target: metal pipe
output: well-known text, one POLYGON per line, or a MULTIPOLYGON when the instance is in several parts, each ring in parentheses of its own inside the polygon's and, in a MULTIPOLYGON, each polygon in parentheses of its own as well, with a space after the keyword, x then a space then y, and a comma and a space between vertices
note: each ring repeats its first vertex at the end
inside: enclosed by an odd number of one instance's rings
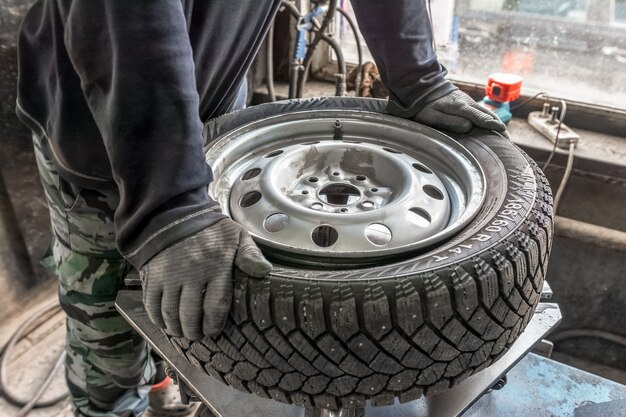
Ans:
MULTIPOLYGON (((301 63, 293 59, 290 65, 289 76, 289 82, 288 97, 289 99, 296 98, 297 94, 298 78, 300 74, 300 69, 301 63)), ((297 21, 302 17, 298 8, 291 2, 287 0, 283 0, 281 4, 287 9, 292 16, 297 21)))
POLYGON ((268 33, 266 39, 266 81, 268 92, 269 97, 272 102, 276 101, 276 98, 274 86, 273 55, 273 47, 274 27, 274 23, 272 23, 269 28, 268 33))
POLYGON ((622 252, 626 252, 626 232, 621 231, 583 222, 576 220, 559 216, 555 216, 555 233, 559 236, 579 241, 591 245, 622 252))
MULTIPOLYGON (((347 95, 347 85, 346 87, 347 70, 345 60, 339 43, 332 37, 325 34, 321 34, 321 39, 331 47, 337 56, 337 68, 338 72, 336 75, 336 96, 343 96, 347 95)), ((310 60, 306 67, 302 67, 297 89, 297 97, 301 97, 304 92, 303 88, 307 80, 307 76, 312 62, 310 60)), ((314 30, 319 32, 320 28, 318 22, 314 20, 316 25, 314 30)))
POLYGON ((300 63, 294 60, 290 66, 289 81, 288 98, 291 99, 299 97, 297 94, 298 78, 300 71, 300 63))
POLYGON ((362 46, 356 24, 354 20, 351 16, 347 14, 344 10, 339 7, 336 10, 345 18, 349 25, 353 33, 355 40, 357 49, 358 61, 356 72, 355 86, 355 90, 356 96, 360 96, 361 92, 361 84, 363 73, 363 55, 362 46))
MULTIPOLYGON (((344 57, 340 46, 338 42, 333 38, 325 34, 321 35, 323 41, 325 41, 334 51, 337 57, 338 72, 336 75, 336 96, 343 96, 347 95, 347 90, 346 79, 347 71, 344 57)), ((301 76, 306 82, 306 78, 311 63, 309 61, 309 67, 306 68, 301 76)))

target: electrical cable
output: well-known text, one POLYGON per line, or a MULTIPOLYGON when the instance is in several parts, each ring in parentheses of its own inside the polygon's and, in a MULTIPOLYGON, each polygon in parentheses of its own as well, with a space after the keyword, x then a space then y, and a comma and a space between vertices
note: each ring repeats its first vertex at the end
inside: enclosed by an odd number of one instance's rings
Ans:
POLYGON ((2 355, 0 359, 0 391, 2 395, 8 402, 17 407, 23 407, 20 411, 19 416, 25 416, 32 408, 45 408, 56 404, 69 396, 68 392, 61 394, 54 398, 44 401, 38 400, 48 387, 52 381, 54 376, 60 367, 59 363, 63 363, 65 356, 65 350, 62 351, 57 360, 55 365, 48 374, 44 382, 39 388, 34 396, 28 400, 24 400, 17 397, 8 389, 9 385, 6 380, 7 370, 7 362, 12 350, 17 344, 21 340, 28 335, 33 328, 41 324, 48 315, 61 311, 58 301, 55 300, 46 304, 28 319, 18 327, 2 350, 2 355))
POLYGON ((270 25, 266 39, 266 82, 268 93, 269 98, 272 102, 276 101, 275 89, 274 83, 273 60, 273 48, 274 26, 273 21, 270 25))
POLYGON ((560 133, 561 127, 561 122, 559 122, 555 138, 555 143, 554 141, 553 147, 546 161, 542 167, 542 171, 544 171, 544 172, 551 162, 553 157, 555 154, 557 148, 558 138, 560 133))
POLYGON ((360 96, 361 90, 361 83, 363 75, 363 54, 362 45, 359 37, 359 33, 357 29, 355 21, 351 18, 352 17, 339 6, 336 10, 345 18, 349 25, 354 36, 356 44, 357 50, 358 62, 356 72, 355 88, 356 96, 360 96))
POLYGON ((565 171, 554 199, 553 210, 554 214, 556 214, 560 200, 567 184, 573 167, 574 156, 575 142, 571 141, 569 145, 569 150, 567 163, 565 171))
POLYGON ((518 104, 511 106, 510 109, 512 111, 520 108, 523 107, 528 104, 532 101, 541 96, 547 96, 547 93, 542 91, 543 92, 539 92, 530 98, 529 98, 518 104))
POLYGON ((620 345, 626 348, 626 337, 602 330, 588 329, 570 329, 568 330, 560 331, 549 337, 548 339, 554 343, 557 343, 567 339, 583 337, 596 338, 612 342, 620 345))

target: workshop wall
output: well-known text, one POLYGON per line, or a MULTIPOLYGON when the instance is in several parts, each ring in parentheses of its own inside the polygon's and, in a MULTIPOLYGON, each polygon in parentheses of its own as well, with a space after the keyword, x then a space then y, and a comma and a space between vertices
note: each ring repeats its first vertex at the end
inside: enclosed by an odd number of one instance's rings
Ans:
POLYGON ((0 0, 0 168, 9 198, 2 199, 3 219, 0 240, 4 262, 0 262, 0 293, 2 297, 0 304, 0 316, 5 317, 17 310, 14 304, 29 295, 30 289, 53 277, 38 261, 47 247, 49 240, 49 221, 47 208, 35 164, 30 131, 18 120, 15 113, 17 63, 17 36, 20 24, 32 1, 28 0, 0 0), (26 266, 19 260, 23 257, 31 260, 31 265, 26 266), (24 237, 22 242, 15 240, 20 234, 24 237), (16 213, 12 220, 10 211, 16 213))

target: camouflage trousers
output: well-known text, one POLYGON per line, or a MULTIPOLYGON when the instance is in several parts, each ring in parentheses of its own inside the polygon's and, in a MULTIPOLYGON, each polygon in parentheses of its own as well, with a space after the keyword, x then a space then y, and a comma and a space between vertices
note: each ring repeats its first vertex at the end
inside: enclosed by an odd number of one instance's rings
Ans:
POLYGON ((34 136, 35 154, 49 208, 53 234, 51 250, 43 262, 54 269, 59 279, 59 301, 67 316, 66 358, 66 377, 75 413, 80 416, 100 417, 141 416, 148 406, 148 394, 155 372, 155 366, 146 343, 115 310, 114 301, 126 274, 134 272, 134 268, 116 251, 113 216, 119 200, 117 192, 103 192, 79 188, 61 178, 42 150, 39 138, 34 136))

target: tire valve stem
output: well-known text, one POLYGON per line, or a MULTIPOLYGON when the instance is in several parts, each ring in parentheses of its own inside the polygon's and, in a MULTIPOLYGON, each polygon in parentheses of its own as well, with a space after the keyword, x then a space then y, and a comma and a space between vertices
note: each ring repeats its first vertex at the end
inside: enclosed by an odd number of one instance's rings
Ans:
POLYGON ((341 140, 343 137, 343 130, 342 132, 343 127, 339 119, 338 118, 335 122, 334 127, 334 135, 333 139, 336 140, 341 140))

